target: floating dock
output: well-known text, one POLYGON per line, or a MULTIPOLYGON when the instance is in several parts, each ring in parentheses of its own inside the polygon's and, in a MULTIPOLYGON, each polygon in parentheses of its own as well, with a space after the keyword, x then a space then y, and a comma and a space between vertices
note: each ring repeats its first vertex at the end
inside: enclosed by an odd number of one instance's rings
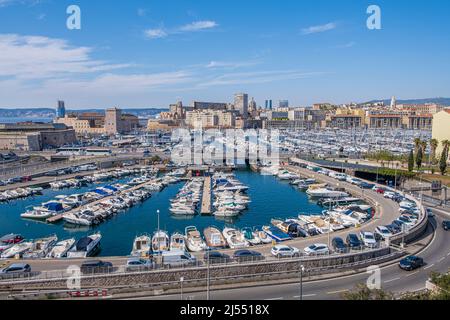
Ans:
POLYGON ((210 176, 209 176, 205 178, 203 188, 203 192, 201 208, 201 214, 203 214, 207 215, 212 213, 211 202, 211 188, 212 188, 211 184, 212 180, 210 176))

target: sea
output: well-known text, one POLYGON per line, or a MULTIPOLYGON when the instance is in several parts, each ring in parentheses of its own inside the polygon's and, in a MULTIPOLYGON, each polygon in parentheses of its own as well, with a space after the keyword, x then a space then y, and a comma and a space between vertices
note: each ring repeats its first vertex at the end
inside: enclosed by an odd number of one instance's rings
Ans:
MULTIPOLYGON (((99 256, 125 256, 130 254, 134 238, 139 235, 146 234, 151 235, 157 228, 157 210, 160 210, 160 227, 171 234, 178 231, 184 233, 186 226, 196 226, 200 231, 209 226, 216 226, 222 230, 226 225, 239 228, 248 227, 256 227, 260 228, 264 225, 269 225, 272 218, 283 218, 296 217, 300 214, 319 214, 323 209, 314 202, 310 201, 306 193, 273 176, 264 176, 249 170, 235 171, 236 178, 250 187, 247 192, 252 201, 247 210, 235 219, 224 220, 209 216, 198 215, 194 217, 186 217, 182 218, 171 215, 169 209, 170 199, 174 198, 184 183, 178 183, 167 187, 141 204, 134 207, 93 228, 86 227, 80 228, 70 227, 63 222, 55 225, 23 219, 19 215, 32 206, 37 206, 62 194, 66 195, 85 192, 91 190, 96 186, 107 185, 107 182, 97 185, 91 185, 77 189, 54 190, 48 189, 43 191, 42 195, 31 198, 0 204, 0 236, 11 233, 18 233, 30 240, 56 234, 60 240, 71 238, 79 238, 100 230, 103 236, 99 256)), ((125 178, 113 182, 125 183, 132 178, 125 178)))
POLYGON ((51 118, 46 118, 26 117, 18 117, 20 118, 14 117, 0 117, 0 123, 8 123, 27 122, 38 122, 49 123, 53 121, 53 119, 51 118))

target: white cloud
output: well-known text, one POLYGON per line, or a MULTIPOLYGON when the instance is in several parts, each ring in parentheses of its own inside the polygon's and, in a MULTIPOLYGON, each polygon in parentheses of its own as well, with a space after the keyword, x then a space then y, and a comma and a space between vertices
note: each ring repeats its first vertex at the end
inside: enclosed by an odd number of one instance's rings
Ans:
POLYGON ((193 22, 189 24, 183 26, 178 29, 181 31, 186 32, 197 31, 214 28, 218 26, 218 24, 214 21, 207 20, 205 21, 199 21, 193 22))
POLYGON ((253 66, 258 64, 261 62, 256 60, 254 61, 232 62, 217 61, 213 61, 209 62, 206 66, 206 68, 214 69, 223 68, 228 68, 233 69, 237 68, 253 66))
POLYGON ((168 36, 168 33, 162 29, 149 29, 144 31, 145 35, 145 36, 150 39, 155 39, 164 38, 168 36))
POLYGON ((2 54, 0 61, 0 76, 22 79, 39 79, 77 73, 91 73, 124 68, 131 65, 126 64, 112 64, 99 60, 92 59, 90 56, 92 49, 87 47, 72 47, 64 40, 38 36, 22 36, 15 34, 0 34, 0 51, 2 54))
POLYGON ((341 45, 337 45, 336 48, 342 48, 342 49, 346 48, 350 48, 356 45, 356 42, 352 41, 341 45))
POLYGON ((144 33, 148 39, 156 39, 165 38, 173 34, 179 34, 191 32, 196 32, 209 29, 212 29, 218 26, 218 25, 215 21, 208 20, 204 21, 196 21, 189 24, 171 29, 167 29, 159 28, 145 30, 144 33))
POLYGON ((302 29, 302 33, 303 35, 307 35, 311 34, 320 33, 332 30, 336 28, 337 26, 337 24, 333 22, 322 25, 314 26, 302 29))
POLYGON ((273 70, 271 71, 243 72, 235 73, 230 73, 218 76, 214 78, 199 84, 199 86, 204 87, 230 85, 254 84, 263 83, 267 83, 279 81, 284 81, 308 78, 314 77, 326 74, 325 72, 304 72, 297 70, 273 70))

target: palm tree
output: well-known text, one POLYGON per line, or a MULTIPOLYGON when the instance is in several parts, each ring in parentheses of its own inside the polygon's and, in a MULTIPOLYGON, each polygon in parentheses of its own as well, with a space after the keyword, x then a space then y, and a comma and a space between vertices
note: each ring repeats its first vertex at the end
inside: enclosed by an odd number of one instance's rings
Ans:
MULTIPOLYGON (((421 141, 420 147, 422 148, 422 152, 424 160, 426 159, 426 151, 428 144, 426 141, 421 141)), ((430 162, 429 160, 428 162, 430 162)))
POLYGON ((415 149, 415 154, 417 154, 422 142, 420 138, 416 138, 414 139, 415 149))
POLYGON ((439 147, 439 142, 438 140, 433 138, 434 139, 431 139, 429 143, 430 145, 431 150, 430 151, 430 162, 433 163, 436 161, 436 152, 438 145, 439 147))

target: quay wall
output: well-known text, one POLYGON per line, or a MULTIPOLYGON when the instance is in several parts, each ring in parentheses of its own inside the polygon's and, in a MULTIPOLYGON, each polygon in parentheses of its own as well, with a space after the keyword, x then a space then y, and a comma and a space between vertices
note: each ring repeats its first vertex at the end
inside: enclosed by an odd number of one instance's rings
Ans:
MULTIPOLYGON (((305 276, 310 276, 361 269, 374 264, 380 264, 402 256, 403 252, 388 247, 365 252, 322 257, 305 258, 252 263, 246 263, 227 265, 212 265, 209 269, 210 278, 217 284, 239 283, 246 282, 242 279, 289 279, 295 277, 301 265, 305 267, 305 276)), ((169 270, 169 269, 144 272, 120 273, 105 274, 92 276, 83 276, 81 280, 81 288, 85 289, 94 288, 110 288, 139 286, 152 284, 156 287, 164 283, 178 283, 183 276, 186 286, 194 287, 206 279, 208 270, 206 266, 190 268, 169 270)), ((67 289, 67 277, 57 279, 40 279, 24 281, 17 281, 6 283, 0 283, 0 291, 13 290, 46 290, 50 289, 59 290, 67 289)))

